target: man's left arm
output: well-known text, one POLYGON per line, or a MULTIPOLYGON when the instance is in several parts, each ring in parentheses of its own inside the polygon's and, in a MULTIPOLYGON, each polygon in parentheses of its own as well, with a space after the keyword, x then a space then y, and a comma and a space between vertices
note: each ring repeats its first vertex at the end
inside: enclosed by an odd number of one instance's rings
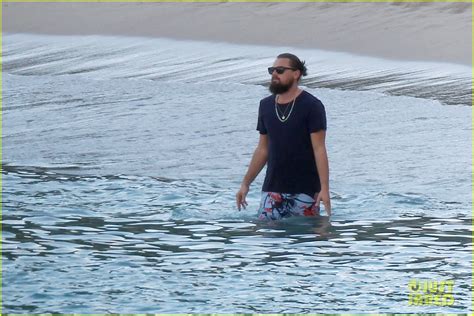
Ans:
POLYGON ((326 130, 320 130, 310 134, 311 138, 312 146, 315 158, 321 186, 321 191, 315 195, 316 204, 319 205, 322 200, 326 211, 329 217, 331 214, 331 205, 329 187, 329 166, 327 153, 325 143, 326 130))

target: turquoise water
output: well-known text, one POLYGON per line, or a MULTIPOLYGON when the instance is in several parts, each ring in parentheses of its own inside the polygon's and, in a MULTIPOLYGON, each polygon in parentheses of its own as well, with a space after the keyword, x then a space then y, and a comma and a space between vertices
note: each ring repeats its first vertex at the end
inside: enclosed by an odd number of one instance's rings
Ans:
POLYGON ((265 70, 277 53, 291 49, 150 39, 107 37, 62 37, 30 35, 8 35, 4 37, 3 84, 3 229, 2 240, 4 312, 16 313, 183 313, 187 312, 260 313, 470 312, 471 308, 471 115, 470 98, 470 68, 447 64, 394 62, 312 50, 293 50, 307 60, 310 74, 301 85, 325 103, 329 124, 327 144, 330 161, 333 217, 316 220, 293 219, 271 224, 256 221, 256 214, 263 174, 252 184, 247 211, 236 211, 234 197, 257 142, 256 119, 259 99, 267 95, 265 70), (412 280, 454 280, 454 306, 413 306, 408 304, 408 283, 412 280))

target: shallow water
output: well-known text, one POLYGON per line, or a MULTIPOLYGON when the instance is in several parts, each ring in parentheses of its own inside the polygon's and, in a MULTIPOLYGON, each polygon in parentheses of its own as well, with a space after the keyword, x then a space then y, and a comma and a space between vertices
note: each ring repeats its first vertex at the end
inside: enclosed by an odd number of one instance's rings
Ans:
POLYGON ((469 312, 471 275, 471 107, 465 106, 470 85, 470 69, 448 64, 400 63, 308 50, 297 50, 317 70, 303 82, 304 88, 324 101, 328 117, 327 145, 330 159, 333 217, 315 220, 293 219, 271 224, 256 221, 256 214, 263 174, 258 177, 248 197, 249 209, 237 213, 233 199, 258 138, 256 119, 259 99, 267 95, 265 68, 273 59, 275 48, 163 40, 96 37, 49 37, 26 35, 11 35, 4 37, 3 112, 3 305, 6 312, 106 313, 117 312, 144 313, 227 312, 231 313, 400 312, 469 312), (454 306, 408 306, 408 282, 413 279, 432 280, 455 279, 454 306), (446 79, 450 89, 431 91, 446 79), (377 74, 396 73, 396 79, 387 80, 377 74))

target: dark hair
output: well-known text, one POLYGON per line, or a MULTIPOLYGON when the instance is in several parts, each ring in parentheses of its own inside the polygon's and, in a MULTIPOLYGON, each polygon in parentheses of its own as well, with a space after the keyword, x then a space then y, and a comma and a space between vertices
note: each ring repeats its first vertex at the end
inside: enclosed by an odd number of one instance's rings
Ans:
POLYGON ((301 72, 301 75, 299 79, 301 79, 302 76, 306 76, 307 74, 307 69, 305 65, 305 61, 301 61, 296 55, 289 53, 282 53, 277 56, 277 58, 286 58, 290 60, 291 67, 295 68, 301 72))

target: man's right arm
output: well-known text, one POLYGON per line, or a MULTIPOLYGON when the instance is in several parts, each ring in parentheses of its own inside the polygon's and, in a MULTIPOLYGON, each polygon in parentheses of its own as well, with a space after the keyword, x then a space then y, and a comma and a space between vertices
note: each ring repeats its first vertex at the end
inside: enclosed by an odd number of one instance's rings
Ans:
POLYGON ((268 136, 264 134, 261 134, 259 140, 257 147, 255 150, 248 169, 246 174, 242 182, 242 185, 250 186, 250 185, 254 180, 263 168, 267 162, 268 154, 268 136))
POLYGON ((259 142, 255 150, 249 166, 245 176, 243 180, 239 191, 236 195, 236 200, 238 209, 240 210, 241 206, 246 207, 247 205, 246 198, 249 188, 251 184, 263 168, 267 162, 268 156, 268 136, 265 134, 260 134, 259 142))

